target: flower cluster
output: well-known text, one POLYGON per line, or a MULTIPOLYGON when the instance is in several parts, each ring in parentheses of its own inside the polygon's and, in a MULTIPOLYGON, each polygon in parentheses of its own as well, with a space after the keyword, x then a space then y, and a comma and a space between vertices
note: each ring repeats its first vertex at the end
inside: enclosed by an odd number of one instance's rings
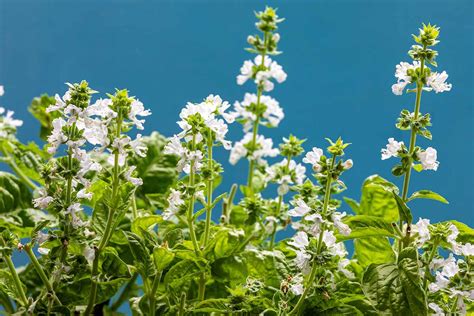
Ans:
MULTIPOLYGON (((346 236, 351 233, 350 227, 342 221, 346 214, 336 211, 337 204, 331 203, 331 191, 338 190, 334 188, 341 184, 337 180, 344 170, 349 169, 352 164, 352 160, 335 160, 344 154, 343 149, 349 144, 344 144, 339 138, 336 143, 330 142, 332 146, 328 146, 328 152, 332 153, 331 160, 326 157, 322 149, 315 147, 307 154, 303 161, 311 165, 318 174, 314 175, 324 187, 318 189, 309 180, 299 187, 299 194, 295 195, 291 202, 292 208, 287 212, 291 217, 300 218, 292 223, 292 227, 298 231, 289 243, 296 253, 295 264, 304 277, 319 264, 326 264, 333 260, 336 262, 337 270, 347 277, 354 277, 354 274, 346 268, 350 264, 350 260, 346 258, 347 252, 343 243, 337 241, 335 233, 346 236), (323 194, 323 200, 319 199, 312 194, 319 191, 323 194)), ((304 289, 303 284, 303 277, 297 277, 302 281, 293 285, 291 289, 295 295, 301 295, 304 289)), ((313 280, 309 280, 307 284, 311 284, 313 280)))
POLYGON ((416 83, 418 89, 422 89, 426 91, 435 91, 436 93, 440 93, 451 90, 452 85, 446 82, 448 75, 445 71, 440 73, 436 72, 432 72, 430 68, 425 65, 425 62, 437 67, 435 60, 437 52, 428 47, 434 46, 438 43, 437 38, 439 34, 439 28, 429 25, 423 25, 423 28, 419 30, 420 32, 419 36, 413 36, 418 45, 413 45, 411 50, 409 51, 409 55, 414 59, 413 64, 406 62, 402 62, 396 66, 395 76, 398 82, 392 85, 392 92, 396 95, 402 95, 404 90, 409 84, 416 83))
MULTIPOLYGON (((14 111, 7 110, 0 106, 0 139, 5 138, 3 139, 15 140, 16 128, 22 126, 23 121, 13 118, 14 111)), ((0 84, 0 96, 3 96, 4 92, 4 87, 0 84)))

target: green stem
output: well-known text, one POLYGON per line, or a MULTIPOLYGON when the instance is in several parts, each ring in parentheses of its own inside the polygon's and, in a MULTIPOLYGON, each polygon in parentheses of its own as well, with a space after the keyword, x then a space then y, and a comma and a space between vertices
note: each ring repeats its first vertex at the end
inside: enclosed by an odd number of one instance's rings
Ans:
MULTIPOLYGON (((93 310, 96 298, 98 284, 96 278, 98 274, 99 266, 99 260, 100 254, 107 245, 113 233, 112 229, 114 225, 113 224, 114 217, 117 206, 117 195, 118 193, 120 168, 119 163, 119 153, 116 148, 114 155, 113 181, 112 186, 112 193, 111 200, 114 206, 110 208, 105 229, 98 246, 95 250, 95 254, 92 266, 91 275, 91 289, 88 304, 84 314, 89 315, 93 310)), ((117 139, 121 137, 122 122, 123 118, 120 109, 119 109, 117 117, 117 130, 115 135, 117 139)))
POLYGON ((204 300, 205 296, 206 284, 206 278, 205 273, 202 273, 200 276, 198 291, 198 300, 200 301, 204 300))
POLYGON ((427 290, 428 280, 428 276, 429 276, 431 272, 429 267, 438 249, 437 249, 439 242, 437 239, 433 242, 433 247, 431 251, 427 262, 426 262, 424 279, 423 282, 423 289, 427 290))
POLYGON ((136 199, 135 192, 132 196, 132 202, 131 200, 132 208, 132 218, 133 220, 137 218, 138 216, 138 212, 137 208, 136 199))
POLYGON ((225 223, 227 223, 227 225, 230 221, 230 216, 232 211, 233 203, 234 198, 237 190, 238 185, 234 183, 231 188, 229 194, 228 199, 227 197, 224 204, 223 202, 223 214, 225 223))
POLYGON ((9 315, 14 314, 14 308, 12 303, 10 299, 4 292, 0 293, 0 305, 3 306, 4 309, 8 316, 9 315))
MULTIPOLYGON (((250 160, 248 177, 247 184, 248 188, 249 187, 251 192, 253 193, 253 179, 255 164, 255 163, 254 159, 250 160)), ((251 146, 254 149, 256 145, 256 141, 258 133, 258 129, 260 121, 260 116, 257 116, 257 117, 253 125, 253 136, 251 146)), ((259 109, 261 97, 263 92, 263 86, 259 85, 258 87, 257 85, 257 103, 256 105, 259 109)), ((266 55, 266 51, 265 51, 261 53, 262 58, 260 67, 264 66, 265 57, 266 55)), ((266 45, 268 37, 268 32, 264 32, 264 42, 266 45)))
MULTIPOLYGON (((277 220, 280 216, 281 208, 283 200, 283 196, 279 194, 278 201, 275 217, 276 219, 273 224, 273 228, 271 236, 271 240, 270 242, 269 249, 272 250, 274 246, 276 237, 276 234, 278 226, 277 220)), ((289 173, 289 167, 292 158, 290 154, 287 158, 287 162, 285 166, 285 172, 289 173)))
MULTIPOLYGON (((410 156, 409 167, 405 174, 403 185, 402 194, 402 198, 405 202, 407 199, 412 168, 412 157, 416 144, 417 130, 412 127, 411 130, 409 150, 409 158, 410 156)), ((419 115, 421 103, 421 97, 423 89, 423 83, 419 79, 416 84, 417 85, 415 105, 414 114, 414 120, 417 120, 419 115)), ((423 76, 425 61, 423 57, 420 62, 420 72, 423 76)), ((403 248, 403 242, 401 239, 399 242, 399 250, 401 251, 403 248)), ((410 229, 411 223, 406 223, 408 224, 406 234, 408 235, 410 229)), ((403 222, 400 218, 399 223, 401 229, 403 226, 403 222)), ((424 50, 426 47, 424 45, 424 50)))
POLYGON ((112 311, 116 311, 129 297, 130 292, 132 291, 133 287, 134 286, 139 274, 136 271, 132 276, 132 278, 130 279, 125 287, 117 300, 112 304, 111 309, 112 311))
POLYGON ((202 241, 202 244, 205 249, 209 240, 210 232, 210 228, 212 216, 213 192, 213 174, 214 176, 213 169, 213 141, 211 132, 209 131, 208 139, 207 143, 208 155, 208 167, 210 174, 210 178, 207 182, 207 195, 206 218, 204 234, 204 237, 202 241))
MULTIPOLYGON (((194 208, 195 196, 194 189, 195 179, 194 168, 195 162, 193 159, 190 163, 189 186, 193 192, 191 195, 189 203, 187 217, 188 225, 190 233, 190 237, 192 241, 194 250, 197 255, 201 254, 200 253, 200 249, 197 240, 194 228, 194 208)), ((193 134, 191 150, 195 150, 196 136, 197 135, 193 134)))
POLYGON ((62 305, 62 304, 56 295, 54 291, 53 287, 43 269, 32 250, 30 245, 28 244, 24 246, 24 248, 26 253, 30 259, 35 269, 49 293, 53 296, 54 300, 60 305, 62 305))
MULTIPOLYGON (((306 285, 303 293, 295 306, 288 315, 292 315, 297 314, 303 303, 309 291, 311 286, 313 283, 317 273, 317 270, 320 268, 313 259, 312 267, 308 281, 306 285)), ((327 211, 331 195, 332 174, 331 174, 335 164, 336 159, 336 155, 332 155, 331 168, 328 172, 327 176, 323 206, 322 212, 324 215, 327 211)), ((320 234, 318 239, 317 248, 317 254, 321 254, 320 253, 322 246, 322 241, 324 234, 324 230, 325 228, 322 224, 320 234)))
MULTIPOLYGON (((10 255, 4 254, 3 253, 3 257, 5 261, 12 276, 15 286, 20 297, 16 298, 22 305, 23 306, 27 306, 28 304, 28 300, 25 293, 23 288, 22 283, 19 277, 12 260, 10 255)), ((2 247, 6 247, 5 241, 0 236, 0 243, 2 247)))
POLYGON ((186 295, 186 294, 184 291, 181 296, 179 308, 178 312, 178 316, 184 316, 185 312, 186 295))
POLYGON ((150 311, 152 316, 155 316, 156 310, 156 294, 160 281, 162 275, 162 271, 161 271, 155 275, 152 286, 150 294, 149 293, 150 299, 150 311))

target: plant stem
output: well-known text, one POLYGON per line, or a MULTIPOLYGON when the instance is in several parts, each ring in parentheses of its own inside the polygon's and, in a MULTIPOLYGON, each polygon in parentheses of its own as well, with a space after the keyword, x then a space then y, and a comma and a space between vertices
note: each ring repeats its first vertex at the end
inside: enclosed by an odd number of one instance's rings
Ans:
MULTIPOLYGON (((278 200, 278 202, 275 216, 276 220, 273 224, 273 228, 271 236, 271 240, 270 242, 269 249, 271 250, 273 249, 276 237, 276 234, 278 226, 277 220, 280 216, 281 208, 283 200, 283 195, 279 195, 278 200)), ((285 172, 290 173, 289 167, 292 158, 290 154, 287 158, 287 162, 285 166, 285 172)))
MULTIPOLYGON (((99 265, 99 260, 100 254, 107 245, 113 233, 112 229, 115 212, 117 208, 117 198, 119 183, 119 173, 120 169, 119 162, 119 154, 118 149, 115 149, 114 158, 112 193, 111 200, 114 204, 110 208, 105 229, 98 246, 95 250, 95 254, 92 266, 91 275, 91 289, 88 304, 84 314, 89 315, 93 310, 96 298, 98 285, 95 279, 98 273, 99 265)), ((119 139, 121 135, 122 123, 123 119, 121 110, 119 108, 117 118, 117 125, 116 138, 119 139)))
POLYGON ((132 208, 132 218, 133 220, 137 218, 138 216, 138 212, 137 208, 136 199, 135 192, 132 196, 132 202, 131 200, 132 208))
MULTIPOLYGON (((197 255, 201 254, 200 253, 200 249, 197 240, 194 228, 194 210, 195 194, 194 190, 195 178, 194 170, 195 162, 194 158, 190 163, 189 186, 191 188, 192 192, 189 203, 187 217, 188 225, 190 233, 190 237, 192 241, 194 250, 197 255)), ((196 139, 196 135, 193 133, 191 150, 195 150, 196 139)))
POLYGON ((24 247, 26 253, 30 259, 35 269, 49 293, 53 296, 54 300, 60 305, 62 305, 62 304, 56 295, 54 291, 53 287, 43 269, 41 265, 38 261, 29 244, 26 244, 24 247))
MULTIPOLYGON (((253 179, 255 164, 255 160, 251 159, 250 161, 247 185, 250 189, 253 194, 253 179)), ((256 141, 258 133, 258 129, 260 121, 260 116, 257 116, 257 117, 253 125, 253 136, 251 146, 252 149, 254 149, 256 145, 256 141)), ((257 89, 257 108, 259 108, 260 104, 261 97, 263 92, 263 86, 258 84, 257 89)), ((266 53, 266 51, 265 51, 261 53, 262 58, 260 67, 264 68, 264 64, 266 53)), ((264 44, 268 43, 267 42, 268 36, 268 32, 264 32, 264 44)))
POLYGON ((12 158, 8 160, 8 164, 12 169, 20 178, 30 189, 35 190, 39 187, 27 177, 23 172, 16 164, 13 160, 13 158, 12 158))
POLYGON ((4 310, 7 314, 8 315, 14 314, 14 308, 12 303, 10 299, 4 292, 0 293, 0 305, 3 306, 4 310))
MULTIPOLYGON (((402 194, 402 198, 405 202, 407 199, 412 168, 412 157, 416 144, 417 130, 412 127, 411 129, 410 142, 409 149, 410 165, 405 174, 403 185, 402 194)), ((419 79, 416 84, 417 85, 415 105, 414 114, 414 120, 418 119, 419 114, 420 110, 421 101, 421 97, 423 89, 423 83, 419 79)), ((420 72, 423 76, 425 62, 424 58, 421 58, 420 63, 420 72)), ((403 249, 403 243, 401 239, 399 242, 399 250, 403 249)), ((408 226, 406 234, 410 231, 411 223, 407 223, 408 226)), ((403 224, 402 218, 399 222, 400 227, 402 230, 403 224)), ((424 49, 427 47, 425 46, 422 48, 424 49)))
POLYGON ((426 262, 424 279, 423 280, 423 288, 426 292, 427 288, 428 282, 428 277, 430 274, 431 273, 430 268, 430 264, 432 261, 438 249, 437 249, 439 242, 437 238, 433 243, 433 247, 431 251, 427 262, 426 262))
MULTIPOLYGON (((21 280, 20 279, 14 265, 10 255, 8 255, 4 253, 2 253, 4 259, 12 276, 17 292, 20 297, 16 299, 20 302, 22 306, 27 306, 28 304, 28 300, 24 291, 21 280)), ((0 236, 0 244, 2 247, 6 247, 5 241, 0 236)))
POLYGON ((225 203, 223 203, 223 210, 224 222, 228 224, 230 221, 230 217, 232 209, 233 203, 234 198, 237 190, 237 184, 234 183, 231 187, 228 198, 225 199, 225 203))
POLYGON ((200 301, 204 300, 205 296, 206 284, 206 278, 205 273, 202 273, 200 276, 198 292, 198 300, 200 301))
POLYGON ((181 296, 179 308, 178 312, 178 316, 184 316, 185 307, 186 299, 186 294, 184 291, 181 296))
POLYGON ((116 311, 128 298, 130 293, 132 290, 137 278, 139 274, 136 271, 128 282, 117 300, 112 304, 111 309, 112 311, 116 311))
POLYGON ((209 131, 208 139, 207 143, 208 155, 208 167, 210 174, 210 178, 207 183, 207 193, 206 220, 205 224, 204 237, 202 240, 202 246, 205 248, 208 242, 210 233, 210 227, 212 215, 212 206, 213 200, 212 202, 213 190, 213 174, 214 176, 213 167, 213 141, 211 132, 209 131))
POLYGON ((162 271, 161 271, 155 275, 152 286, 150 294, 149 293, 150 299, 150 311, 152 316, 155 316, 156 310, 156 294, 160 281, 162 275, 162 271))
MULTIPOLYGON (((313 258, 312 270, 311 268, 310 276, 307 283, 303 293, 295 306, 288 315, 292 315, 297 314, 303 303, 316 276, 316 272, 320 267, 316 265, 316 263, 313 258)), ((332 170, 334 167, 336 159, 336 155, 332 155, 331 167, 328 171, 325 190, 325 195, 324 197, 322 213, 325 214, 327 211, 331 194, 332 174, 332 170)), ((320 234, 318 239, 317 248, 317 254, 320 254, 324 232, 325 227, 322 224, 320 234)))

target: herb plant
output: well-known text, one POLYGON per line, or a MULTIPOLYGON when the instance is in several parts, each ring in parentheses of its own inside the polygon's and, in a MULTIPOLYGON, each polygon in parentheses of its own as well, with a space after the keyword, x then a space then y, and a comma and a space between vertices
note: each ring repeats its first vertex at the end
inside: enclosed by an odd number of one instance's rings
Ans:
POLYGON ((280 36, 277 32, 282 20, 274 9, 268 8, 256 14, 258 34, 249 36, 247 51, 255 56, 244 63, 237 78, 238 85, 248 85, 251 90, 232 106, 218 95, 210 95, 201 102, 186 104, 179 116, 179 133, 167 139, 155 131, 146 137, 141 134, 150 111, 126 90, 118 90, 99 99, 86 81, 67 85, 64 96, 41 96, 33 100, 29 110, 40 123, 40 135, 47 145, 20 142, 14 135, 23 122, 13 118, 13 112, 0 108, 0 159, 12 172, 0 172, 0 302, 5 314, 64 315, 79 314, 116 315, 124 304, 133 315, 237 314, 242 315, 456 315, 474 311, 474 229, 456 221, 434 223, 422 218, 416 221, 409 206, 413 199, 428 199, 449 203, 440 194, 424 189, 410 193, 410 179, 420 172, 438 169, 437 150, 416 144, 420 138, 432 140, 430 113, 422 113, 422 93, 451 91, 446 72, 435 72, 439 28, 430 24, 422 26, 409 53, 413 63, 403 62, 396 66, 394 95, 410 94, 414 99, 414 111, 403 109, 395 126, 409 133, 406 143, 389 137, 387 146, 381 152, 381 159, 395 158, 397 162, 392 170, 393 176, 404 178, 401 188, 377 175, 372 175, 363 183, 360 202, 345 198, 353 213, 342 212, 340 195, 346 188, 342 178, 350 176, 353 161, 345 157, 351 145, 340 138, 327 140, 326 149, 315 147, 305 153, 302 145, 307 141, 293 135, 283 138, 278 146, 262 134, 265 128, 276 128, 284 116, 283 108, 269 93, 288 76, 276 61, 280 36), (245 184, 234 184, 223 195, 214 194, 224 175, 223 166, 213 158, 215 150, 228 150, 230 164, 248 165, 248 178, 245 184), (233 143, 227 139, 229 124, 241 123, 244 137, 233 143), (16 268, 11 258, 23 251, 30 261, 24 268, 16 268), (284 228, 295 233, 291 238, 281 239, 284 228), (353 254, 348 255, 346 244, 353 244, 353 254))

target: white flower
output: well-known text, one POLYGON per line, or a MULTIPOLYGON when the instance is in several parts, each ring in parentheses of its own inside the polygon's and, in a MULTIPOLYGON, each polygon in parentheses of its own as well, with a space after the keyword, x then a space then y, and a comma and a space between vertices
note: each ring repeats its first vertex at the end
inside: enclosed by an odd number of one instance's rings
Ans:
POLYGON ((110 108, 112 104, 112 100, 110 99, 98 99, 95 103, 87 107, 86 112, 87 110, 87 115, 91 117, 94 116, 98 116, 105 120, 105 123, 108 124, 111 120, 117 116, 117 113, 110 108))
POLYGON ((24 121, 18 120, 13 118, 14 112, 12 111, 6 111, 2 106, 1 108, 0 106, 0 138, 14 138, 14 134, 16 130, 16 128, 22 125, 24 121), (6 112, 6 116, 1 116, 6 112))
POLYGON ((297 163, 293 160, 288 161, 285 157, 281 162, 277 163, 270 167, 266 167, 266 181, 272 181, 281 185, 278 188, 278 195, 285 195, 289 190, 289 184, 302 184, 305 177, 306 168, 302 165, 297 163))
POLYGON ((77 198, 81 199, 85 199, 90 200, 92 199, 93 195, 91 192, 87 192, 87 191, 85 188, 80 190, 77 193, 77 198))
POLYGON ((143 144, 142 140, 142 136, 141 134, 137 134, 136 137, 136 139, 131 141, 130 144, 130 145, 132 149, 135 153, 136 154, 141 157, 146 157, 147 147, 143 144))
MULTIPOLYGON (((55 94, 55 100, 57 102, 53 105, 48 106, 48 107, 46 110, 47 113, 56 111, 61 110, 63 110, 66 106, 66 100, 64 100, 57 94, 55 94)), ((68 90, 65 95, 67 99, 69 97, 70 99, 70 94, 68 90)))
POLYGON ((77 213, 82 211, 81 205, 79 203, 75 203, 70 206, 67 209, 65 213, 68 214, 70 214, 72 219, 72 224, 73 228, 77 228, 84 225, 85 224, 80 218, 77 214, 77 213))
POLYGON ((230 152, 229 162, 234 165, 243 157, 248 157, 249 159, 256 160, 258 164, 263 164, 264 162, 263 158, 268 157, 274 157, 280 153, 278 149, 273 148, 273 143, 272 139, 259 135, 256 138, 257 148, 250 157, 246 146, 253 141, 253 133, 247 133, 241 141, 235 143, 230 152))
MULTIPOLYGON (((250 110, 257 104, 258 98, 256 94, 246 93, 242 102, 234 102, 234 112, 228 113, 236 119, 239 119, 244 122, 243 125, 244 132, 248 132, 252 127, 253 123, 258 117, 250 110)), ((269 96, 262 95, 259 101, 261 105, 265 105, 265 110, 261 116, 260 120, 260 124, 267 126, 273 127, 277 127, 281 121, 284 117, 284 113, 282 108, 279 106, 279 102, 269 96)))
POLYGON ((353 160, 351 159, 349 159, 345 161, 342 165, 345 170, 348 170, 352 168, 353 166, 353 160))
POLYGON ((442 289, 446 288, 449 284, 449 279, 444 276, 439 272, 436 272, 436 282, 430 283, 428 287, 428 288, 430 292, 435 293, 442 289))
POLYGON ((313 146, 312 151, 311 151, 307 153, 303 159, 303 162, 306 163, 311 164, 313 169, 315 172, 319 172, 321 170, 320 161, 320 160, 323 155, 323 150, 319 148, 313 146))
POLYGON ((432 72, 428 78, 427 79, 427 85, 431 87, 436 93, 441 93, 446 91, 450 91, 452 87, 452 84, 449 84, 445 82, 448 78, 448 74, 444 71, 442 73, 432 72))
POLYGON ((38 253, 40 253, 42 255, 48 255, 50 251, 50 249, 49 248, 39 247, 38 248, 38 253))
POLYGON ((474 245, 470 243, 467 243, 463 245, 460 245, 459 253, 466 257, 469 256, 474 256, 474 245))
MULTIPOLYGON (((111 147, 116 149, 118 153, 118 165, 122 167, 123 166, 124 166, 127 155, 127 151, 126 149, 129 144, 131 140, 130 137, 126 136, 127 137, 116 138, 114 139, 112 145, 111 143, 111 147)), ((108 161, 109 164, 114 165, 115 163, 115 154, 109 156, 108 161)))
POLYGON ((430 221, 429 219, 425 219, 419 218, 419 221, 414 225, 413 226, 414 231, 418 232, 418 237, 417 242, 418 246, 421 246, 431 238, 429 227, 430 225, 430 221))
POLYGON ((0 85, 0 96, 3 96, 4 94, 4 86, 2 85, 0 85))
POLYGON ((94 119, 88 119, 84 126, 83 136, 90 144, 95 145, 107 146, 109 144, 108 131, 108 127, 103 121, 94 119))
POLYGON ((396 95, 400 95, 404 92, 403 91, 408 84, 412 82, 412 78, 408 74, 408 70, 414 70, 420 66, 420 62, 416 61, 412 64, 405 62, 401 62, 400 64, 396 65, 396 69, 395 76, 397 79, 397 83, 393 85, 392 86, 392 92, 396 95))
POLYGON ((353 278, 355 277, 354 273, 346 269, 347 266, 350 265, 351 261, 349 259, 345 258, 346 259, 341 259, 338 263, 338 271, 339 271, 349 278, 353 278))
POLYGON ((311 208, 307 205, 303 199, 299 198, 290 202, 294 207, 288 211, 288 214, 293 217, 300 217, 304 216, 311 211, 311 208))
POLYGON ((298 284, 293 284, 290 286, 290 290, 294 295, 298 296, 303 294, 304 290, 303 284, 301 283, 296 283, 298 284))
POLYGON ((435 312, 430 315, 434 316, 445 316, 443 309, 442 309, 436 304, 432 302, 427 305, 435 312))
POLYGON ((184 201, 181 196, 181 192, 177 190, 173 189, 171 189, 168 198, 168 208, 164 211, 162 215, 164 220, 169 220, 173 218, 178 212, 180 209, 183 204, 184 206, 184 201))
POLYGON ((53 200, 54 200, 53 197, 47 195, 47 193, 45 189, 41 189, 39 190, 38 191, 39 195, 38 198, 34 199, 33 202, 35 208, 44 209, 46 209, 53 200))
POLYGON ((323 241, 329 249, 334 247, 336 244, 336 237, 335 237, 333 232, 331 231, 324 231, 323 236, 323 241))
POLYGON ((90 265, 91 264, 92 264, 95 258, 95 251, 92 247, 86 246, 84 249, 83 254, 86 259, 90 265))
POLYGON ((47 150, 49 154, 54 154, 59 146, 67 141, 67 137, 66 136, 63 132, 63 128, 66 124, 65 120, 61 118, 57 118, 52 121, 53 129, 47 140, 48 140, 49 146, 47 150))
POLYGON ((140 186, 143 184, 143 180, 141 178, 137 178, 133 177, 132 176, 133 171, 136 169, 136 166, 130 166, 124 174, 125 179, 131 183, 135 186, 140 186))
POLYGON ((401 142, 396 141, 393 137, 388 139, 388 145, 387 143, 386 148, 381 150, 381 159, 384 160, 388 159, 392 157, 397 157, 398 153, 401 149, 404 144, 403 141, 401 142))
POLYGON ((267 56, 265 56, 263 60, 261 54, 255 57, 253 62, 249 60, 245 61, 243 65, 240 70, 240 73, 237 77, 237 83, 242 86, 248 79, 255 78, 255 83, 258 85, 262 85, 265 91, 271 91, 275 85, 269 80, 274 79, 280 84, 286 80, 287 76, 282 67, 277 63, 267 56))
POLYGON ((447 242, 451 244, 454 248, 457 244, 456 240, 459 234, 459 231, 457 227, 453 224, 452 223, 449 227, 450 233, 447 237, 447 242))
POLYGON ((305 251, 301 249, 294 251, 296 252, 295 263, 297 267, 301 270, 303 274, 308 274, 310 271, 310 263, 311 255, 309 254, 305 251))
POLYGON ((418 153, 418 159, 419 157, 421 163, 424 170, 432 170, 436 171, 439 165, 439 163, 437 160, 437 150, 431 147, 429 147, 424 151, 422 151, 418 153))
POLYGON ((331 217, 334 223, 334 225, 342 235, 347 236, 351 233, 351 231, 350 227, 346 224, 342 222, 342 218, 346 216, 346 214, 345 212, 341 213, 335 212, 331 215, 331 217))
POLYGON ((305 248, 305 247, 309 245, 308 235, 304 232, 302 231, 300 231, 296 233, 292 239, 292 241, 288 242, 288 244, 296 248, 301 250, 305 248))
POLYGON ((133 100, 131 104, 130 111, 128 117, 135 125, 137 129, 142 130, 144 129, 143 125, 145 121, 144 119, 138 119, 137 116, 147 116, 151 115, 151 111, 149 110, 145 110, 143 103, 138 100, 133 100))
POLYGON ((40 245, 47 241, 49 239, 49 235, 46 233, 41 232, 43 231, 38 231, 35 238, 37 243, 40 245))

